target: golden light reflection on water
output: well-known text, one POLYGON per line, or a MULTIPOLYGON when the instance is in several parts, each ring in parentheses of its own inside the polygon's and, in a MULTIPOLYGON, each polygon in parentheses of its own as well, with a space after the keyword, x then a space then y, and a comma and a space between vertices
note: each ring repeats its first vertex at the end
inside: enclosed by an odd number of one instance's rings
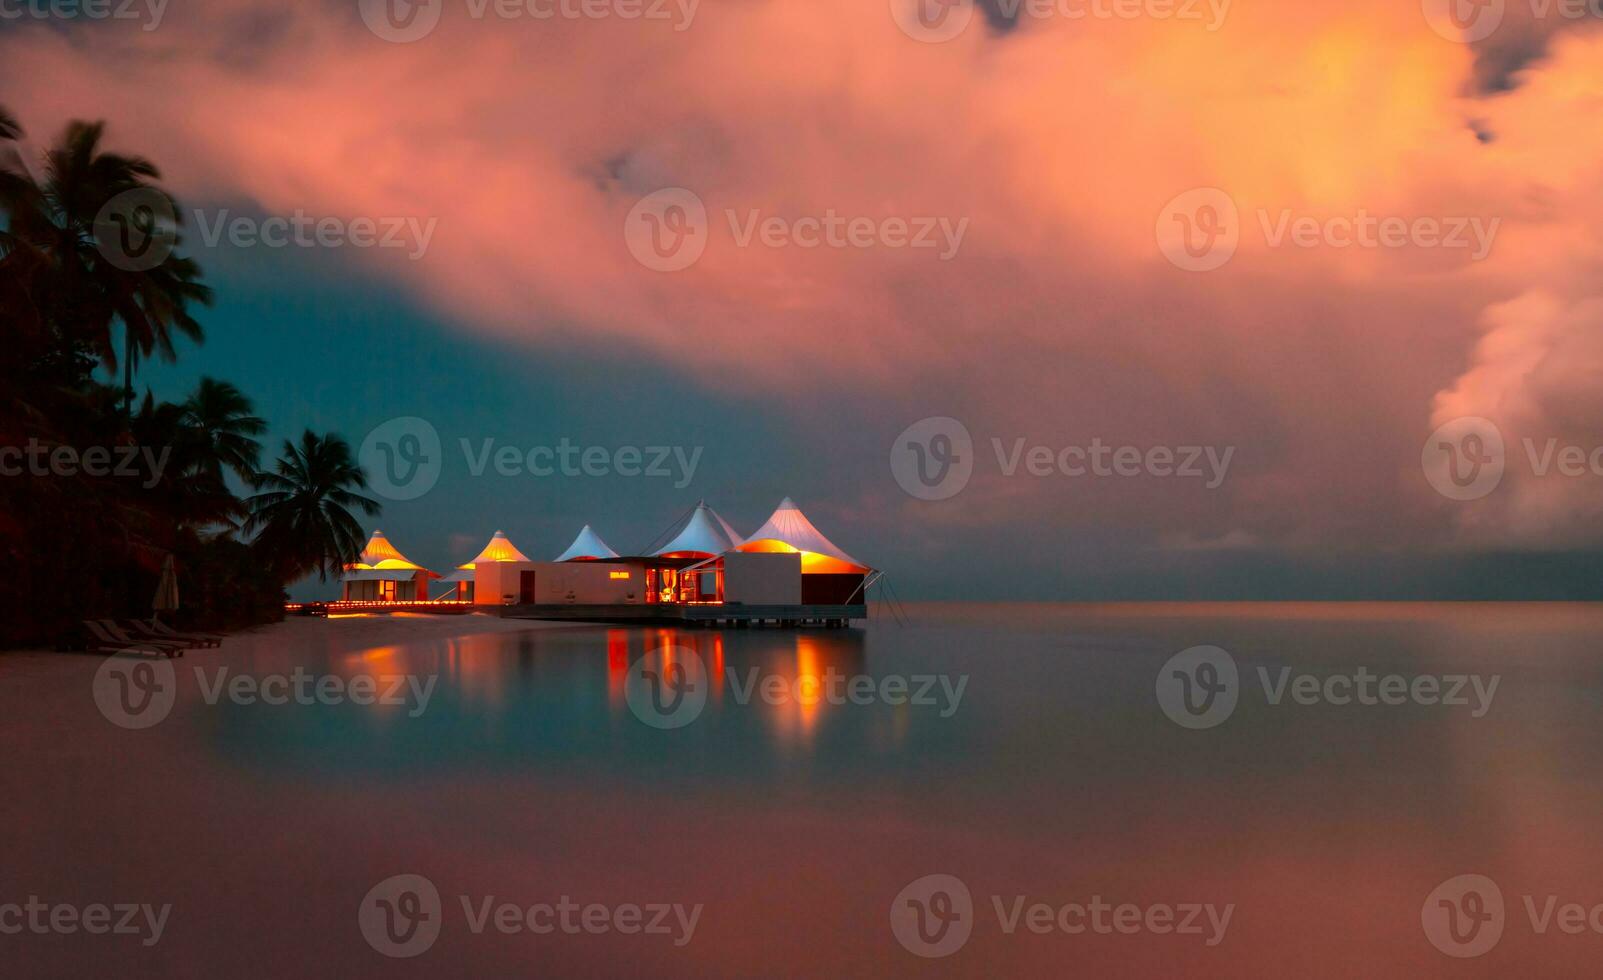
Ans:
POLYGON ((860 632, 688 631, 668 628, 645 631, 618 630, 609 632, 609 707, 616 716, 629 713, 623 692, 628 668, 649 652, 660 651, 665 664, 690 654, 700 658, 709 682, 708 708, 758 713, 761 725, 785 743, 808 744, 838 704, 831 704, 828 687, 835 674, 835 687, 842 687, 845 679, 863 673, 864 645, 860 632))

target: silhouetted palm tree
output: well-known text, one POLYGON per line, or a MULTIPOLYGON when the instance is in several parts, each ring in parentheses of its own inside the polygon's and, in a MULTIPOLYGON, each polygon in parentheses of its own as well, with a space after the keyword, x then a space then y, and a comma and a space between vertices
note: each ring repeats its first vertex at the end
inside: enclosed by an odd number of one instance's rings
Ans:
POLYGON ((298 446, 288 440, 273 472, 260 474, 256 485, 264 491, 250 498, 251 515, 245 527, 258 531, 255 543, 263 556, 277 565, 286 582, 316 570, 322 582, 357 560, 364 542, 363 528, 351 512, 352 507, 374 516, 382 509, 378 502, 355 491, 367 489, 366 476, 354 459, 349 443, 335 433, 319 436, 307 429, 298 446))
POLYGON ((9 140, 19 139, 22 133, 21 127, 16 119, 4 106, 0 106, 0 139, 9 140))
MULTIPOLYGON (((200 271, 196 263, 173 252, 147 271, 120 268, 97 247, 94 224, 104 207, 121 193, 136 190, 165 199, 176 218, 177 206, 158 188, 159 170, 146 159, 102 152, 103 124, 74 121, 44 156, 43 178, 36 181, 14 152, 0 159, 0 204, 8 223, 7 257, 22 256, 15 272, 28 275, 28 292, 41 322, 53 329, 65 347, 85 343, 110 371, 120 364, 112 325, 121 323, 125 410, 132 412, 134 371, 140 358, 155 353, 170 361, 175 358, 174 337, 179 334, 200 342, 204 332, 190 312, 193 305, 210 305, 212 292, 199 282, 200 271)), ((15 130, 15 121, 8 116, 1 124, 15 130)))
POLYGON ((183 405, 183 422, 194 430, 196 440, 201 444, 200 466, 219 481, 225 466, 249 486, 256 483, 262 445, 255 437, 265 433, 266 421, 254 415, 252 402, 233 384, 203 376, 196 388, 183 405))

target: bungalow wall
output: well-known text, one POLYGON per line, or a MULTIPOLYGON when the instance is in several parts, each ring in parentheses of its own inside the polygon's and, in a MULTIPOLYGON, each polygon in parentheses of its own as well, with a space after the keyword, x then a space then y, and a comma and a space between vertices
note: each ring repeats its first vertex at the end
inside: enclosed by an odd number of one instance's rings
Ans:
POLYGON ((731 552, 723 555, 724 575, 724 602, 751 605, 795 605, 802 601, 804 577, 801 572, 801 557, 799 553, 751 553, 731 552))
POLYGON ((545 604, 626 604, 647 602, 646 587, 646 567, 641 563, 610 561, 575 561, 534 563, 536 601, 545 604))
POLYGON ((519 602, 522 594, 522 573, 533 569, 539 563, 483 561, 475 564, 472 598, 476 605, 500 605, 519 602))
POLYGON ((801 576, 801 603, 821 605, 861 604, 866 602, 862 588, 865 576, 861 574, 806 574, 801 576))

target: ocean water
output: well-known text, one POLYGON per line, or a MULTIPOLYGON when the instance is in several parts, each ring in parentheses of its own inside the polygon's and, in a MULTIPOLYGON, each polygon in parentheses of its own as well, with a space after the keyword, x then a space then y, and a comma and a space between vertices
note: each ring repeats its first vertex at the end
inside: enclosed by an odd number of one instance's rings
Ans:
POLYGON ((6 749, 0 903, 0 976, 1058 976, 1597 976, 1603 944, 1603 610, 1592 606, 1438 604, 1010 605, 910 605, 904 625, 883 616, 854 631, 662 630, 559 625, 518 631, 482 617, 293 622, 141 672, 93 657, 0 655, 0 729, 6 749), (60 924, 9 932, 30 896, 49 906, 167 906, 161 929, 95 935, 60 924))

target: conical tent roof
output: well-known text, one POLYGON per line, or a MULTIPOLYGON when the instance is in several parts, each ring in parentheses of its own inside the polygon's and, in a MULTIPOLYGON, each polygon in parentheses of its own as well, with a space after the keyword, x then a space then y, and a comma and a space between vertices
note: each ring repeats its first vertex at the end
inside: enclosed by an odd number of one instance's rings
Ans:
POLYGON ((589 559, 612 559, 620 556, 586 523, 572 543, 555 561, 561 562, 589 559))
POLYGON ((803 554, 803 571, 826 572, 868 572, 870 568, 852 557, 837 546, 818 530, 794 502, 787 496, 763 525, 740 545, 740 550, 752 552, 771 551, 795 551, 803 554))
POLYGON ((460 570, 472 570, 478 562, 490 561, 501 562, 527 562, 532 561, 512 544, 504 532, 497 530, 482 551, 474 559, 459 566, 460 570))
POLYGON ((376 529, 361 553, 357 568, 380 569, 401 569, 424 570, 421 566, 410 561, 390 543, 381 530, 376 529))
POLYGON ((713 556, 735 549, 742 537, 708 505, 701 500, 674 537, 667 544, 652 552, 652 556, 683 554, 702 554, 713 556))
POLYGON ((421 572, 428 576, 437 577, 434 573, 412 562, 403 555, 390 543, 381 530, 375 530, 360 555, 359 561, 346 567, 345 580, 403 580, 413 577, 412 573, 421 572))

